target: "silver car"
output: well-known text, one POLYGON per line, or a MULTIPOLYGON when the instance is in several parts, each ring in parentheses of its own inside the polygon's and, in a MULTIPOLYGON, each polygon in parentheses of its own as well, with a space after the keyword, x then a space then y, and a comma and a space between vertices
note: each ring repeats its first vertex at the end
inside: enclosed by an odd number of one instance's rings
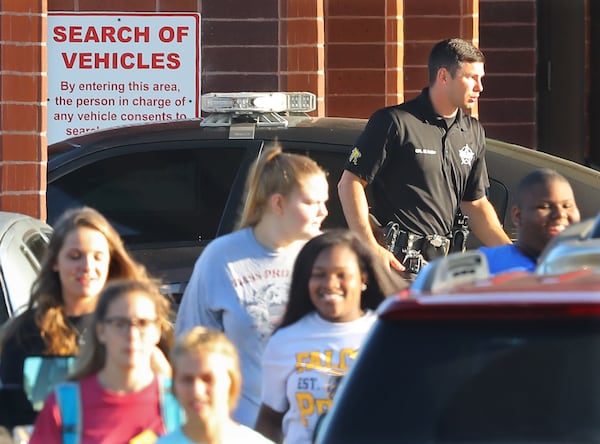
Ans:
POLYGON ((52 231, 51 227, 42 221, 27 215, 9 212, 0 212, 0 287, 1 295, 0 310, 0 325, 24 308, 28 303, 32 285, 40 269, 40 265, 47 248, 52 231))

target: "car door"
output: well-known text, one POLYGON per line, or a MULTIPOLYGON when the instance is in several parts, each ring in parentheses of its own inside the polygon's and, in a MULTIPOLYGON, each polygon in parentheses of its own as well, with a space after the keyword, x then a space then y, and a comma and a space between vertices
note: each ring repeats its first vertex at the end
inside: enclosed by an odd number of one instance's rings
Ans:
MULTIPOLYGON (((88 205, 104 214, 117 230, 135 257, 147 266, 148 270, 172 286, 187 282, 194 262, 204 247, 217 236, 232 230, 242 197, 244 184, 249 167, 259 154, 263 142, 251 140, 197 140, 171 141, 123 145, 81 154, 73 153, 73 158, 54 159, 49 167, 47 196, 49 221, 54 222, 66 208, 88 205)), ((170 288, 177 294, 182 288, 170 288)))

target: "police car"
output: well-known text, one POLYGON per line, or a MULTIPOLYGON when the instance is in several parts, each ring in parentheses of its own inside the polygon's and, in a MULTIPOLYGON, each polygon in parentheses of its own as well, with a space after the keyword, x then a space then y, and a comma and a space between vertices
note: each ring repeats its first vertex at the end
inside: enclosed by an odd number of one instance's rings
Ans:
MULTIPOLYGON (((216 237, 232 231, 241 204, 244 182, 251 165, 265 148, 279 144, 285 151, 309 155, 328 171, 330 188, 329 215, 323 227, 346 226, 337 194, 337 183, 354 142, 366 124, 366 119, 316 117, 308 114, 315 109, 316 97, 309 93, 213 93, 202 96, 203 119, 167 122, 114 128, 92 132, 51 145, 48 149, 48 182, 47 197, 48 219, 51 224, 67 208, 83 205, 92 206, 104 214, 117 229, 132 252, 150 271, 164 280, 176 296, 182 293, 196 259, 206 244, 216 237)), ((597 196, 600 191, 600 173, 584 166, 530 149, 488 139, 487 162, 491 184, 489 195, 507 231, 514 233, 509 209, 518 180, 533 169, 541 167, 554 168, 572 183, 583 217, 593 216, 598 210, 597 196)), ((477 246, 476 239, 471 239, 471 246, 477 246)))

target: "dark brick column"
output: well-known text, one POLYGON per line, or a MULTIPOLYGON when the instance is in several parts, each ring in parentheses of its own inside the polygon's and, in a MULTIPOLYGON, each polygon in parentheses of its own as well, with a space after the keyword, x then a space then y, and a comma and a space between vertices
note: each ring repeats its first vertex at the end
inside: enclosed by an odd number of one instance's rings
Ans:
POLYGON ((2 0, 0 4, 0 28, 1 32, 0 57, 0 191, 0 209, 4 211, 14 211, 45 219, 46 215, 45 195, 46 189, 46 114, 47 110, 46 101, 47 90, 46 73, 46 16, 47 8, 45 0, 2 0))

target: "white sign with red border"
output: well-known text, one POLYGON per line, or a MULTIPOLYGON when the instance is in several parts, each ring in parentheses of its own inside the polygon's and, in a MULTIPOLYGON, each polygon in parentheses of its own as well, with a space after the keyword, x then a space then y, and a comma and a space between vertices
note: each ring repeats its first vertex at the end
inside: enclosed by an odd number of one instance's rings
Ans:
POLYGON ((200 117, 200 13, 91 13, 49 12, 48 17, 48 129, 47 138, 49 144, 91 131, 112 126, 139 124, 200 117))

